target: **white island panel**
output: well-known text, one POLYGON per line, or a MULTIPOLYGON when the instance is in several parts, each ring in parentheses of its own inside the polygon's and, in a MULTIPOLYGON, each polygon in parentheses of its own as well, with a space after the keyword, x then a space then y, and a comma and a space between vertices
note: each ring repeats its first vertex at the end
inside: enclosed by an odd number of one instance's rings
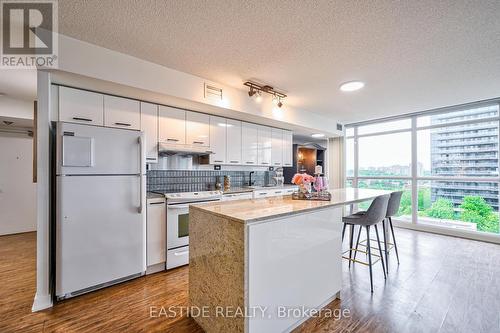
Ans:
POLYGON ((248 247, 247 277, 248 309, 267 309, 263 318, 257 310, 257 316, 248 318, 246 332, 280 332, 289 331, 308 318, 304 316, 300 318, 289 316, 280 317, 285 309, 319 309, 334 299, 341 288, 341 229, 342 207, 333 207, 303 214, 295 215, 262 223, 252 224, 247 227, 248 247))

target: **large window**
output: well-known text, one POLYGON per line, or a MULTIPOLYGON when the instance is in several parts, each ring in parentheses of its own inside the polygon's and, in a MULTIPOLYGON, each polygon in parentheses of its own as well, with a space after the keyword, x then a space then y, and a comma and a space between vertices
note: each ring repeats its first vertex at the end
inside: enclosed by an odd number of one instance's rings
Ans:
POLYGON ((499 233, 499 161, 498 157, 499 143, 499 103, 489 103, 466 108, 458 108, 436 113, 417 114, 395 120, 348 126, 346 133, 346 175, 349 186, 355 187, 405 191, 398 215, 398 221, 478 232, 499 233))

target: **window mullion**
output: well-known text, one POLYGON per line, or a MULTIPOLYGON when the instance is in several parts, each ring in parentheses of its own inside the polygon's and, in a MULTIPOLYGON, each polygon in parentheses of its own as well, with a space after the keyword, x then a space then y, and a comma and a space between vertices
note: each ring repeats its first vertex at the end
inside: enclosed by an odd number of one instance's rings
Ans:
POLYGON ((411 119, 411 174, 412 180, 411 184, 412 212, 412 222, 413 224, 417 223, 418 213, 418 185, 417 180, 418 174, 417 138, 417 117, 413 116, 411 119))

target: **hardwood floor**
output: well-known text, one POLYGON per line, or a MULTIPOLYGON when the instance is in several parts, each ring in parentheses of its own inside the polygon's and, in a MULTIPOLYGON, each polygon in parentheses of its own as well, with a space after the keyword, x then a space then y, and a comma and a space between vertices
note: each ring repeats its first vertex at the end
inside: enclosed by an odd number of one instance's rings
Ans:
MULTIPOLYGON (((333 317, 324 316, 310 319, 295 331, 300 332, 500 332, 500 246, 491 244, 401 229, 396 229, 401 262, 398 267, 393 251, 390 256, 390 269, 388 280, 384 280, 380 265, 374 267, 374 294, 370 293, 368 271, 367 267, 357 264, 349 270, 345 261, 343 271, 344 287, 341 294, 342 300, 337 300, 327 305, 330 310, 349 310, 349 315, 337 320, 333 317)), ((188 266, 148 276, 58 303, 52 309, 36 313, 30 313, 35 289, 35 232, 0 237, 0 332, 93 332, 97 331, 116 332, 203 332, 193 320, 185 315, 174 318, 150 318, 150 307, 187 306, 188 266)))

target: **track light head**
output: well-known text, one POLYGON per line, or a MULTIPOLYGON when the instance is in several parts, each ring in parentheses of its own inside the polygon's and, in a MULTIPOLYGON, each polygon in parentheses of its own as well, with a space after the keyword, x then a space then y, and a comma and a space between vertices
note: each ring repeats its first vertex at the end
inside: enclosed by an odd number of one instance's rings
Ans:
POLYGON ((259 104, 262 100, 262 95, 260 91, 257 91, 256 94, 256 100, 259 104))
POLYGON ((251 97, 257 92, 252 88, 251 87, 248 93, 249 96, 251 97))
POLYGON ((280 109, 283 105, 283 104, 280 100, 277 105, 280 109))

